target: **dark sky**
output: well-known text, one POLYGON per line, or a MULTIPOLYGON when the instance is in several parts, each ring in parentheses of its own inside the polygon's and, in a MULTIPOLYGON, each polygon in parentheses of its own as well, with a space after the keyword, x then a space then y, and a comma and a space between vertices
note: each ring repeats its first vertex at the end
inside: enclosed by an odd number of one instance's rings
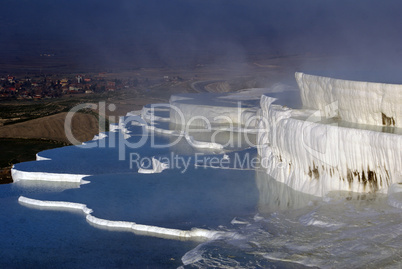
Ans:
POLYGON ((79 61, 95 61, 99 64, 117 64, 124 61, 134 61, 141 65, 157 63, 172 65, 224 60, 244 60, 259 54, 272 54, 281 55, 305 53, 332 55, 339 55, 346 59, 351 55, 362 61, 369 61, 375 64, 385 64, 399 65, 402 53, 402 3, 398 1, 342 0, 280 0, 276 1, 264 0, 111 0, 2 0, 0 15, 0 46, 2 61, 17 59, 22 61, 27 57, 41 53, 53 53, 79 61))

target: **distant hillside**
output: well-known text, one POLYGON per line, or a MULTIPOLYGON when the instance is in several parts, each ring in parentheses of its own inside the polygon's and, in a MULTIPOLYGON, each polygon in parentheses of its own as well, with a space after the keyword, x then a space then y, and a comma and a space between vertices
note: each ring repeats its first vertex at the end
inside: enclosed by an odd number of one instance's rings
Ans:
MULTIPOLYGON (((46 139, 59 141, 69 143, 66 137, 64 129, 64 124, 67 112, 57 114, 23 122, 10 125, 2 126, 0 128, 0 138, 23 138, 46 139)), ((72 123, 73 134, 76 139, 80 141, 87 141, 92 139, 94 135, 99 134, 98 120, 94 115, 81 113, 76 113, 73 118, 72 123)))

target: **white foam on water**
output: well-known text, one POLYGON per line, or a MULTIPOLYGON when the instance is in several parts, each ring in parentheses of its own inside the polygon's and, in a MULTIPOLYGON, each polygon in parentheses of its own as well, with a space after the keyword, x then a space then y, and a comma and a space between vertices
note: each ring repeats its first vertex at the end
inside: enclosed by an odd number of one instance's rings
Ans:
POLYGON ((345 225, 345 224, 332 221, 324 217, 319 215, 316 212, 312 211, 314 212, 310 212, 307 214, 302 216, 299 220, 302 225, 309 226, 315 226, 323 228, 332 228, 330 229, 336 228, 334 229, 339 228, 345 225))
POLYGON ((388 195, 388 204, 393 207, 400 209, 402 209, 402 185, 397 183, 396 184, 392 184, 389 188, 388 195))
POLYGON ((248 225, 249 223, 250 222, 238 220, 237 218, 234 218, 231 222, 232 225, 248 225))
MULTIPOLYGON (((330 202, 320 202, 297 209, 278 210, 264 216, 258 215, 254 218, 250 218, 247 225, 234 225, 230 232, 244 235, 244 237, 236 240, 228 238, 215 241, 209 241, 198 246, 184 255, 182 259, 183 263, 198 268, 212 267, 227 268, 236 264, 237 268, 269 268, 274 267, 285 268, 297 265, 309 266, 321 268, 354 268, 358 267, 381 268, 398 268, 400 262, 402 242, 400 238, 402 234, 402 219, 401 210, 387 206, 387 196, 374 194, 349 196, 345 194, 341 194, 330 202)), ((282 202, 286 202, 286 198, 282 202)))

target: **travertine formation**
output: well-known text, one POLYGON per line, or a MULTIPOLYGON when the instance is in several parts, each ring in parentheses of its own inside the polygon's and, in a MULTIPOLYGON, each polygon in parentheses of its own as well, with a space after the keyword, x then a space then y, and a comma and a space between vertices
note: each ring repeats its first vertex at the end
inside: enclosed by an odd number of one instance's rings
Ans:
POLYGON ((401 181, 402 150, 402 138, 397 127, 386 132, 369 129, 344 127, 340 119, 363 124, 381 124, 384 120, 382 114, 386 114, 385 126, 399 126, 401 118, 400 110, 402 106, 401 97, 402 85, 393 85, 348 81, 305 75, 301 73, 296 73, 296 78, 300 86, 303 105, 309 108, 318 109, 318 111, 304 109, 300 110, 295 110, 272 104, 276 100, 267 96, 262 96, 258 139, 259 153, 263 160, 267 173, 282 182, 297 190, 322 197, 332 190, 367 192, 380 190, 386 192, 390 184, 401 181))

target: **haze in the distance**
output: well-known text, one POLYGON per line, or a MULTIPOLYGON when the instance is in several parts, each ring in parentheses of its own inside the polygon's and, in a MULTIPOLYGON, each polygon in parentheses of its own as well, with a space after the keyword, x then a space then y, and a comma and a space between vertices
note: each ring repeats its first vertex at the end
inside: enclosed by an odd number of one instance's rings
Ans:
MULTIPOLYGON (((400 47, 402 40, 402 19, 400 15, 402 4, 397 1, 295 0, 286 1, 256 0, 252 1, 238 0, 152 0, 142 1, 120 0, 116 1, 96 0, 73 1, 69 0, 36 0, 4 0, 1 5, 0 22, 0 64, 23 64, 42 54, 50 54, 67 59, 79 65, 118 66, 129 62, 141 66, 192 66, 202 63, 224 63, 252 61, 262 55, 286 56, 303 54, 334 57, 328 63, 332 70, 346 76, 352 72, 363 79, 396 82, 401 70, 400 65, 402 55, 400 47)), ((310 68, 311 64, 306 64, 306 69, 310 68)))

